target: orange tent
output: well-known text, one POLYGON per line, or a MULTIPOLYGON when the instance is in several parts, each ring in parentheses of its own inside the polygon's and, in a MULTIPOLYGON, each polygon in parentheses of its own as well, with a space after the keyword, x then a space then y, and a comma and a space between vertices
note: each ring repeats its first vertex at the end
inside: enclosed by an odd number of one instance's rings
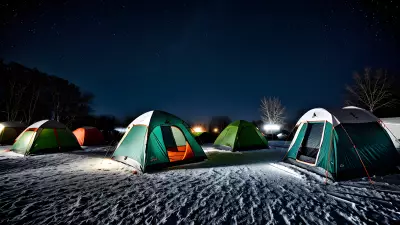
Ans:
POLYGON ((100 145, 104 143, 104 139, 103 135, 97 128, 93 127, 83 127, 75 130, 73 133, 76 137, 80 145, 83 146, 100 145))

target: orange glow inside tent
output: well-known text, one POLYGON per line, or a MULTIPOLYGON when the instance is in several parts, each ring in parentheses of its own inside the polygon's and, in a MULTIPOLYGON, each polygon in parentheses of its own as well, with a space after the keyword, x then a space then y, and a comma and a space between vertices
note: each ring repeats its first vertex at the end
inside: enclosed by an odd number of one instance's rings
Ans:
POLYGON ((76 137, 78 141, 81 146, 86 146, 101 145, 104 143, 104 139, 103 135, 97 128, 93 127, 83 127, 75 130, 73 133, 76 137))

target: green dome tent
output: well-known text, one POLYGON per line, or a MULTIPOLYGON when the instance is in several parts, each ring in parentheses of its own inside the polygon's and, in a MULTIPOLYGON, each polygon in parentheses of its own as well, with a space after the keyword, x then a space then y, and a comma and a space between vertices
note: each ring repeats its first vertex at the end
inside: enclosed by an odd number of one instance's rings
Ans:
POLYGON ((70 130, 64 125, 56 121, 48 120, 43 120, 38 122, 37 122, 26 128, 24 132, 19 135, 11 149, 11 151, 26 155, 44 153, 49 153, 62 152, 74 150, 80 150, 81 148, 76 138, 70 130))
POLYGON ((16 138, 24 131, 27 126, 19 122, 1 122, 0 125, 0 145, 9 145, 13 144, 16 138))
POLYGON ((233 122, 226 127, 217 138, 214 143, 214 146, 218 148, 231 150, 232 151, 248 150, 257 149, 263 149, 268 148, 268 142, 255 125, 249 122, 242 120, 237 121, 233 122))
POLYGON ((330 111, 320 108, 310 110, 302 116, 296 124, 297 130, 286 155, 285 159, 291 163, 324 175, 332 179, 341 180, 387 173, 396 170, 396 166, 400 163, 399 155, 396 150, 388 134, 381 125, 379 119, 369 112, 363 109, 355 107, 346 107, 337 111, 330 111))
POLYGON ((126 131, 113 154, 113 159, 133 166, 139 166, 143 172, 164 167, 193 162, 201 161, 207 158, 202 148, 196 141, 194 137, 190 131, 190 127, 181 119, 171 114, 161 111, 156 110, 145 113, 138 117, 128 126, 126 131))

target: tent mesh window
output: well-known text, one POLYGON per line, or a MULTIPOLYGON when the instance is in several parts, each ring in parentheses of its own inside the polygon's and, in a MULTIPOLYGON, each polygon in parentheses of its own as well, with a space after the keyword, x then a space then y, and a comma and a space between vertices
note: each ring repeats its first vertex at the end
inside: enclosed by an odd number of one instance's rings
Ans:
POLYGON ((316 160, 318 154, 322 136, 323 134, 324 123, 309 123, 307 127, 303 141, 300 147, 297 155, 297 159, 308 163, 315 164, 316 160))

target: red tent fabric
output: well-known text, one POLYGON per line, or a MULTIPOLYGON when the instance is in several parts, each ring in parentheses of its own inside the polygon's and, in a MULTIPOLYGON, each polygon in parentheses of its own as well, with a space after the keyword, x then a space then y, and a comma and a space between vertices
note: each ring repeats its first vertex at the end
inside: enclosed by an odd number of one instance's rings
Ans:
POLYGON ((73 132, 76 137, 78 141, 81 146, 86 146, 99 145, 104 144, 104 139, 103 135, 97 128, 93 127, 81 127, 83 128, 79 128, 74 131, 73 132))

